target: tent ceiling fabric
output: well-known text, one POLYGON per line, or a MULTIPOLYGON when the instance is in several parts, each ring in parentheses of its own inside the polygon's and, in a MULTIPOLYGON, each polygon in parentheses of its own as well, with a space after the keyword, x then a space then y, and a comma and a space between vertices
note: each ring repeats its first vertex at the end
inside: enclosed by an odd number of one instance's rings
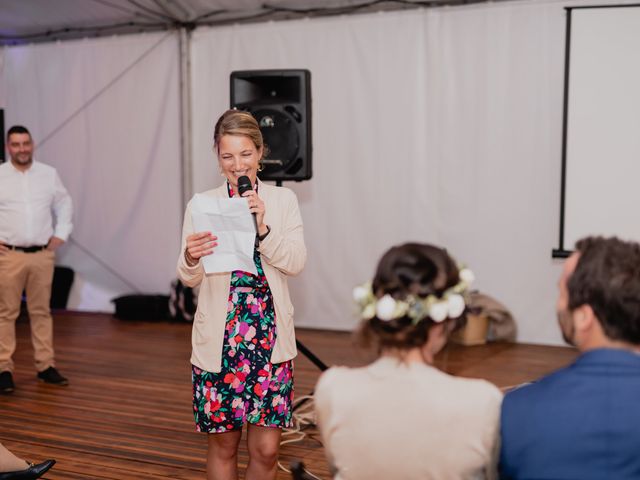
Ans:
POLYGON ((481 3, 488 0, 272 0, 268 1, 258 0, 1 0, 0 15, 0 45, 13 45, 108 35, 163 30, 184 27, 191 29, 200 26, 288 19, 304 17, 369 12, 373 11, 481 3))

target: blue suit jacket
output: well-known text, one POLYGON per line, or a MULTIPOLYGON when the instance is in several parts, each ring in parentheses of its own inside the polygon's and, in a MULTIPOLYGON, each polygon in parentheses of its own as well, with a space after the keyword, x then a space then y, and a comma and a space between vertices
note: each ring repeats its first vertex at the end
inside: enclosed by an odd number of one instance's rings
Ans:
POLYGON ((507 394, 502 405, 501 427, 502 445, 500 460, 501 479, 573 479, 577 480, 596 479, 640 479, 640 356, 624 350, 600 349, 584 353, 571 365, 548 376, 533 384, 522 387, 507 394))

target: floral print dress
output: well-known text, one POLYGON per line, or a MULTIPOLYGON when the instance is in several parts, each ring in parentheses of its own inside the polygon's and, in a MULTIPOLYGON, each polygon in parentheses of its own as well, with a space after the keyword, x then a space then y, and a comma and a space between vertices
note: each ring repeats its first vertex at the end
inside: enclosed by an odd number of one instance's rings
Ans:
POLYGON ((196 430, 200 432, 217 433, 241 429, 246 422, 259 426, 281 428, 292 427, 293 376, 292 361, 272 365, 270 360, 276 337, 275 311, 271 292, 262 268, 259 250, 254 250, 254 259, 258 272, 257 276, 241 271, 232 271, 222 355, 221 371, 215 374, 192 365, 193 402, 196 430))

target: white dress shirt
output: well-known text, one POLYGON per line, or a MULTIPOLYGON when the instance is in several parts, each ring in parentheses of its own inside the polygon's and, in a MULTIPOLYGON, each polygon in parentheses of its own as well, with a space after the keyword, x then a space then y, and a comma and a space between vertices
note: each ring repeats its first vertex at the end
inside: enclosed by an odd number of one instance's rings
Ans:
POLYGON ((34 161, 29 169, 23 172, 15 168, 11 162, 0 164, 0 242, 10 245, 24 247, 46 245, 51 237, 54 236, 66 241, 72 231, 72 203, 71 198, 53 167, 34 161))

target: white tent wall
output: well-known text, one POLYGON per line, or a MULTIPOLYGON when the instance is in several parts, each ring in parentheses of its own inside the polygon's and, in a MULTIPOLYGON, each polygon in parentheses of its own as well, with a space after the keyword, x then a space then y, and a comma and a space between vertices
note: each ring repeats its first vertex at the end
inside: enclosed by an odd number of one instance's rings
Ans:
POLYGON ((171 280, 175 278, 175 258, 178 250, 182 211, 180 160, 180 138, 178 37, 176 33, 160 33, 4 48, 3 84, 6 89, 6 125, 23 124, 30 129, 36 143, 35 159, 55 166, 74 201, 74 229, 71 240, 61 250, 57 263, 71 266, 77 273, 69 305, 72 310, 113 311, 112 297, 137 291, 148 293, 168 293, 171 280))
POLYGON ((312 71, 314 175, 310 182, 287 185, 299 195, 309 256, 304 273, 292 281, 297 325, 350 330, 356 325, 350 296, 353 287, 371 277, 377 259, 389 246, 408 241, 434 242, 444 246, 476 272, 478 288, 505 303, 518 319, 521 342, 561 343, 554 314, 555 288, 560 264, 550 258, 557 236, 560 174, 565 13, 560 2, 524 2, 339 17, 196 30, 192 43, 194 185, 196 192, 222 183, 210 148, 215 117, 229 105, 229 73, 234 70, 306 68, 312 71))
MULTIPOLYGON (((564 6, 589 4, 585 1, 566 2, 549 0, 500 3, 263 23, 197 29, 191 34, 192 182, 197 193, 222 183, 211 147, 214 120, 229 104, 229 74, 235 70, 306 68, 312 72, 314 172, 312 181, 285 185, 297 192, 304 220, 309 259, 305 271, 291 282, 298 326, 351 330, 357 323, 350 298, 353 286, 371 278, 377 258, 390 246, 409 240, 442 244, 477 273, 477 288, 505 303, 517 317, 520 341, 560 344, 554 308, 560 261, 550 259, 558 238, 565 26, 564 6)), ((64 247, 60 261, 72 265, 81 278, 69 307, 88 310, 110 309, 109 298, 133 291, 165 293, 174 274, 182 213, 180 159, 178 34, 173 32, 7 48, 0 55, 0 95, 5 91, 6 124, 26 123, 41 144, 35 157, 58 168, 76 204, 74 240, 64 247)))

